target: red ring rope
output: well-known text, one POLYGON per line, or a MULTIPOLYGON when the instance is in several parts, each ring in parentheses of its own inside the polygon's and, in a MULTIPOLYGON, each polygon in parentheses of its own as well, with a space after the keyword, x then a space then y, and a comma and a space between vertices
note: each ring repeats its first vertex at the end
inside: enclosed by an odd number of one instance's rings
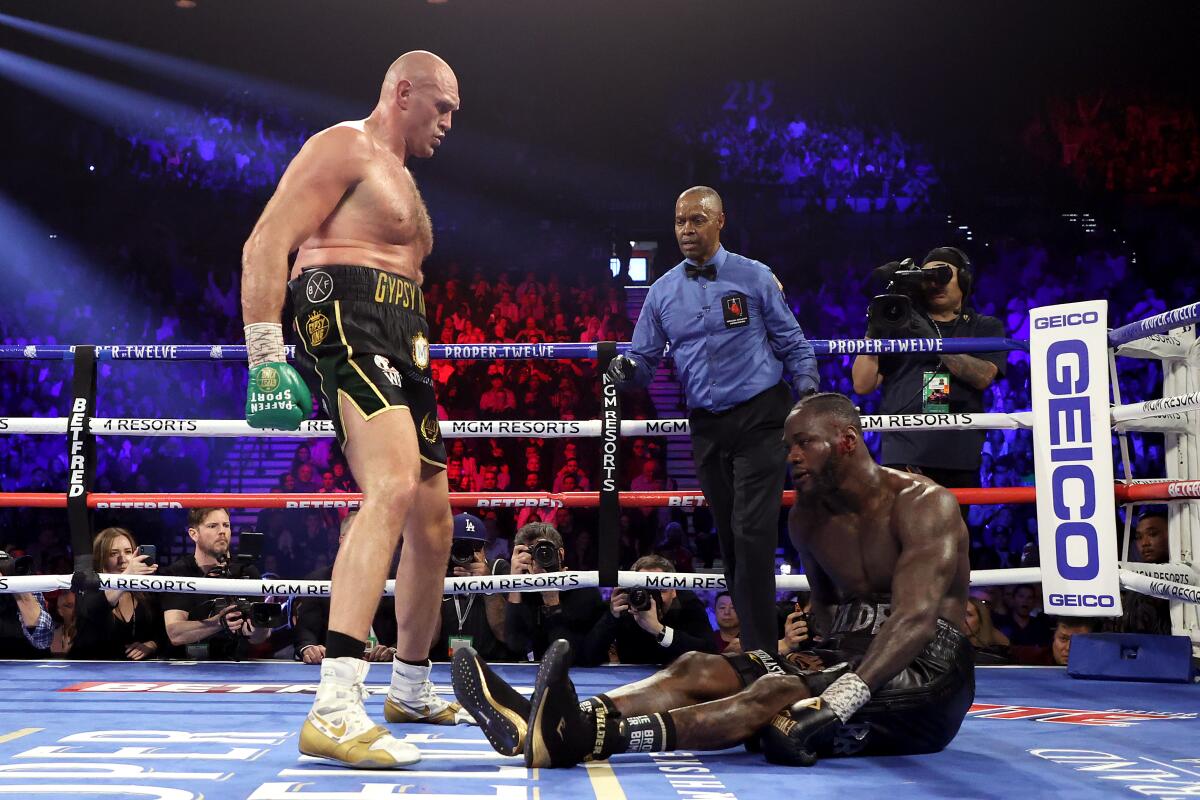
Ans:
MULTIPOLYGON (((288 508, 334 508, 358 505, 364 496, 360 493, 233 494, 227 493, 94 493, 87 496, 90 508, 187 508, 206 507, 279 509, 288 508)), ((598 506, 598 492, 514 492, 510 493, 450 493, 451 506, 462 508, 492 507, 497 508, 545 507, 590 508, 598 506)), ((1117 485, 1113 489, 1118 502, 1140 502, 1192 498, 1200 498, 1200 481, 1161 481, 1152 483, 1117 485)), ((700 490, 653 492, 620 492, 621 506, 631 508, 694 507, 706 504, 700 490)), ((1035 502, 1035 487, 1033 486, 950 489, 961 504, 1021 504, 1035 502)), ((65 508, 67 495, 62 493, 0 492, 0 507, 65 508)), ((794 502, 794 492, 786 491, 782 497, 783 504, 789 506, 794 502)))

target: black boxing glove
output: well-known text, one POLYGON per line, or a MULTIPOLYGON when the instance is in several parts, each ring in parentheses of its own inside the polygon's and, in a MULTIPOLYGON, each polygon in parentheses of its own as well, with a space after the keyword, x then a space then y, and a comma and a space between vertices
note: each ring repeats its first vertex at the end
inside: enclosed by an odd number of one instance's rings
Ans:
POLYGON ((831 683, 819 697, 809 698, 795 703, 787 711, 776 715, 762 733, 764 756, 772 763, 794 766, 811 766, 816 763, 818 748, 830 744, 840 727, 870 699, 870 689, 854 672, 846 672, 831 683))
POLYGON ((626 356, 622 355, 617 355, 610 361, 605 374, 614 382, 619 384, 630 380, 635 376, 636 365, 634 361, 626 356))
POLYGON ((817 748, 821 740, 831 737, 833 732, 842 724, 835 712, 818 697, 806 699, 793 705, 791 709, 775 716, 763 731, 762 744, 764 755, 769 762, 780 765, 811 767, 818 761, 817 748))

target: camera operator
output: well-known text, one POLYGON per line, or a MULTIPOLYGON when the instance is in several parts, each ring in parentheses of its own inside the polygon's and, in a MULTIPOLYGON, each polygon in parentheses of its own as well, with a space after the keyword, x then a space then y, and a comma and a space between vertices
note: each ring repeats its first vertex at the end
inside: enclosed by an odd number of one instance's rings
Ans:
MULTIPOLYGON (((510 661, 517 657, 505 644, 506 599, 502 592, 484 595, 450 595, 443 598, 439 633, 431 649, 430 658, 435 661, 449 660, 457 647, 470 644, 487 662, 510 661)), ((487 542, 487 531, 481 519, 469 513, 455 514, 452 546, 447 571, 449 577, 480 577, 496 574, 507 574, 509 567, 507 560, 499 559, 489 564, 484 553, 487 542)))
MULTIPOLYGON (((609 613, 603 614, 589 633, 580 652, 579 665, 589 665, 607 662, 610 646, 615 642, 619 662, 625 664, 667 665, 685 652, 696 651, 714 652, 714 634, 704 605, 691 591, 668 589, 618 589, 613 590, 609 603, 609 613)), ((676 571, 671 563, 659 554, 640 557, 632 566, 634 572, 670 573, 676 571)))
MULTIPOLYGON (((540 660, 550 643, 560 638, 568 640, 576 652, 596 622, 605 611, 605 604, 597 588, 582 588, 567 591, 513 592, 508 594, 505 618, 505 641, 512 650, 531 660, 540 660)), ((532 522, 520 527, 515 536, 511 571, 512 575, 553 573, 565 570, 563 560, 565 553, 561 535, 552 525, 542 522, 532 522)))
MULTIPOLYGON (((328 633, 330 600, 325 597, 309 597, 298 598, 294 608, 295 622, 293 626, 294 658, 306 664, 318 665, 325 659, 325 644, 328 633)), ((381 595, 370 628, 363 659, 372 662, 392 662, 395 652, 394 646, 397 638, 395 608, 393 598, 381 595)), ((305 580, 327 581, 332 579, 333 566, 331 562, 307 575, 305 580)), ((340 525, 339 546, 344 539, 352 521, 358 513, 356 509, 349 512, 340 525)))
MULTIPOLYGON (((182 593, 164 593, 163 598, 163 614, 168 641, 190 659, 226 660, 239 658, 242 639, 255 644, 263 642, 270 634, 269 626, 255 627, 235 602, 216 603, 220 599, 213 595, 182 593)), ((162 571, 163 575, 182 577, 215 577, 259 579, 260 573, 254 564, 237 564, 231 569, 229 565, 231 530, 228 512, 220 508, 196 508, 188 511, 188 535, 195 543, 194 553, 180 558, 162 571)))
MULTIPOLYGON (((889 281, 888 291, 906 296, 910 302, 873 301, 868 317, 867 338, 922 338, 1003 337, 1006 331, 998 318, 981 315, 967 305, 974 280, 970 261, 962 251, 953 247, 937 247, 924 258, 918 276, 911 261, 890 264, 875 271, 889 281)), ((901 355, 857 355, 852 368, 854 392, 867 395, 882 386, 880 414, 955 413, 982 413, 984 392, 1004 372, 1008 355, 1004 352, 978 354, 912 353, 901 355)), ((926 476, 946 487, 978 486, 984 432, 975 430, 955 431, 890 431, 882 437, 881 464, 926 476)))
MULTIPOLYGON (((0 593, 0 652, 7 658, 28 659, 49 657, 53 634, 53 620, 47 609, 45 600, 41 593, 0 593)), ((32 565, 31 556, 14 557, 0 549, 0 576, 8 577, 29 575, 32 565)))

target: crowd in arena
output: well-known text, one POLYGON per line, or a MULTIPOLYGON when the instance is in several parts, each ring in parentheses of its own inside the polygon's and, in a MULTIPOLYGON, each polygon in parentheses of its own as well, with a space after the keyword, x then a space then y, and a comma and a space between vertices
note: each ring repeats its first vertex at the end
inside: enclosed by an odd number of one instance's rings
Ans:
POLYGON ((897 129, 833 123, 808 115, 790 114, 776 107, 765 111, 729 110, 697 124, 676 127, 681 145, 695 158, 716 163, 722 181, 779 186, 795 207, 811 205, 828 211, 847 210, 856 212, 905 211, 927 208, 939 179, 935 167, 918 146, 906 140, 897 129))
POLYGON ((1096 94, 1054 98, 1048 101, 1044 111, 1028 125, 1024 134, 1025 145, 1043 162, 1059 166, 1078 186, 1119 193, 1166 193, 1191 191, 1200 177, 1200 122, 1194 109, 1187 102, 1174 102, 1162 98, 1124 92, 1104 92, 1096 94))

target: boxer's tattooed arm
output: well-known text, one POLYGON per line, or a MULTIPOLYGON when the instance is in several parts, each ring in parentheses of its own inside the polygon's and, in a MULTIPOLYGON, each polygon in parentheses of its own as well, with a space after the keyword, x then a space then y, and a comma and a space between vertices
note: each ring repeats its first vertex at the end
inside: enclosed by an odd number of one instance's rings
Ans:
POLYGON ((941 360, 951 374, 967 383, 977 390, 982 390, 989 387, 999 372, 994 363, 967 354, 942 354, 941 360))
POLYGON ((956 498, 947 490, 938 486, 929 486, 893 512, 892 532, 901 550, 891 579, 892 612, 868 648, 856 672, 873 693, 914 660, 935 636, 938 617, 948 600, 960 590, 965 597, 966 585, 964 557, 967 535, 956 498))

